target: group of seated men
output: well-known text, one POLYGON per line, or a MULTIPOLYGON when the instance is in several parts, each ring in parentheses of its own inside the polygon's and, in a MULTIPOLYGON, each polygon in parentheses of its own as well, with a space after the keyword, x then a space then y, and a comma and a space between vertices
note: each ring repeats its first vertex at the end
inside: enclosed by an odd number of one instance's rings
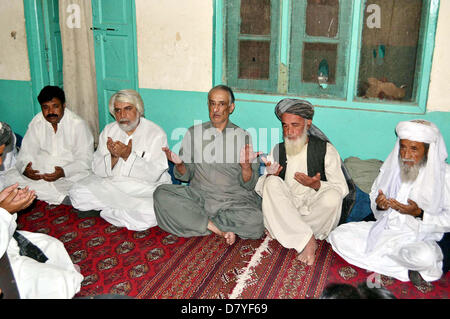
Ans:
POLYGON ((168 148, 166 133, 157 125, 144 117, 144 102, 135 90, 120 90, 110 97, 109 110, 116 120, 102 129, 96 151, 92 134, 85 121, 66 107, 64 92, 59 87, 47 86, 37 96, 42 109, 30 122, 17 156, 14 152, 14 134, 6 123, 0 122, 0 166, 3 158, 3 170, 0 174, 0 256, 8 256, 21 298, 71 298, 79 291, 83 277, 72 263, 61 242, 47 235, 16 231, 16 213, 30 205, 35 198, 53 204, 73 205, 81 218, 98 215, 113 225, 135 231, 141 231, 157 225, 164 230, 181 237, 204 236, 214 233, 224 238, 226 244, 233 245, 238 235, 242 239, 259 239, 265 234, 287 248, 294 248, 298 253, 298 260, 308 265, 313 265, 319 240, 328 240, 336 252, 352 264, 405 281, 415 279, 438 280, 448 268, 448 233, 450 226, 450 166, 446 164, 447 152, 441 133, 433 123, 421 120, 400 122, 396 129, 398 137, 395 147, 381 168, 370 195, 375 221, 340 224, 341 214, 352 205, 343 205, 349 194, 349 184, 339 153, 324 134, 313 124, 314 108, 308 101, 296 99, 283 99, 275 106, 275 114, 282 124, 283 142, 276 145, 267 156, 253 149, 251 135, 230 121, 230 116, 235 110, 234 94, 228 86, 218 85, 208 92, 207 102, 210 121, 190 127, 184 136, 178 155, 168 148), (30 258, 21 246, 28 237, 27 246, 38 246, 30 258), (184 183, 171 184, 168 161, 174 164, 173 176, 184 183), (264 174, 260 176, 260 160, 265 164, 264 174))

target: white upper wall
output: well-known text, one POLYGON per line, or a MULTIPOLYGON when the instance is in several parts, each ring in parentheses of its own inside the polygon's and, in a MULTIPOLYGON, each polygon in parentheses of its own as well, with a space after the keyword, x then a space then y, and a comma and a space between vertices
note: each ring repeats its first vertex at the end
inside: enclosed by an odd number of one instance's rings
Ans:
POLYGON ((135 0, 136 6, 139 83, 139 87, 144 88, 195 91, 208 91, 212 84, 212 64, 213 0, 135 0))
MULTIPOLYGON (((139 87, 144 88, 175 90, 198 91, 205 92, 209 90, 212 85, 212 64, 213 0, 135 0, 136 4, 139 80, 139 87)), ((0 42, 2 46, 0 53, 0 79, 30 81, 30 74, 25 26, 23 0, 0 0, 0 42), (10 35, 15 31, 15 38, 10 35)), ((429 111, 441 111, 450 112, 450 92, 448 83, 450 76, 450 46, 448 40, 450 36, 450 0, 441 0, 440 5, 427 109, 429 111)))
POLYGON ((449 48, 450 30, 450 0, 441 0, 440 5, 436 37, 433 60, 430 83, 429 90, 429 94, 427 106, 427 111, 443 111, 450 112, 450 88, 449 84, 450 70, 450 52, 449 48))
POLYGON ((2 0, 0 3, 0 41, 1 45, 0 54, 0 79, 30 81, 30 73, 28 57, 27 43, 25 29, 25 24, 23 0, 2 0))

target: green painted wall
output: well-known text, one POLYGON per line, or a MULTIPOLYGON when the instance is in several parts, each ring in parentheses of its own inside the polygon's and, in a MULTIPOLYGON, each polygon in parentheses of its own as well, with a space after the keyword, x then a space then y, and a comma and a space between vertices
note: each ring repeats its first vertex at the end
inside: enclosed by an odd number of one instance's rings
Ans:
MULTIPOLYGON (((434 122, 440 129, 444 137, 448 150, 450 150, 450 112, 431 112, 424 115, 415 115, 324 107, 316 107, 314 122, 330 139, 337 148, 344 159, 350 156, 357 156, 363 159, 375 158, 384 160, 392 149, 395 139, 395 126, 400 121, 422 118, 434 122)), ((177 150, 186 129, 198 121, 208 121, 207 100, 207 92, 195 92, 160 90, 144 89, 139 90, 143 98, 145 106, 145 116, 161 126, 167 132, 169 146, 177 150)), ((255 149, 267 152, 281 137, 281 129, 280 124, 274 113, 275 103, 252 102, 237 100, 235 110, 230 119, 236 124, 248 130, 253 134, 255 149)), ((4 94, 0 94, 0 120, 8 122, 17 133, 23 135, 26 131, 29 121, 34 117, 31 82, 25 81, 18 81, 0 80, 0 91, 4 94)))
MULTIPOLYGON (((353 155, 364 159, 375 158, 384 160, 393 148, 396 139, 395 132, 395 127, 399 121, 420 118, 434 122, 439 128, 444 137, 448 150, 450 150, 450 112, 431 112, 424 115, 415 115, 359 110, 351 110, 338 108, 316 107, 314 122, 330 139, 339 151, 343 159, 353 155)), ((178 143, 182 140, 176 128, 186 128, 194 124, 194 121, 209 121, 206 101, 208 96, 206 92, 192 92, 140 89, 141 94, 144 100, 146 118, 150 119, 162 127, 167 133, 170 147, 179 147, 178 143)), ((267 136, 262 137, 262 140, 254 142, 258 146, 258 150, 267 151, 264 146, 270 149, 281 136, 281 130, 280 123, 274 113, 275 103, 267 103, 243 101, 236 100, 236 110, 231 116, 232 121, 243 128, 257 132, 256 138, 260 139, 259 132, 260 128, 266 128, 267 136), (271 134, 273 128, 279 135, 271 134)))
POLYGON ((28 124, 34 116, 31 81, 0 80, 0 120, 8 123, 15 132, 23 136, 25 134, 28 124))

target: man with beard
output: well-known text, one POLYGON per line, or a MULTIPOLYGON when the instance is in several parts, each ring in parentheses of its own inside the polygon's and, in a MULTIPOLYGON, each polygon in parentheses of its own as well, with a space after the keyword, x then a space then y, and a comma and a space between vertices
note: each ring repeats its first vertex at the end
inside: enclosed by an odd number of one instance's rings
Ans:
POLYGON ((65 94, 61 88, 54 86, 46 86, 41 91, 38 97, 42 112, 38 113, 32 120, 29 125, 16 160, 15 169, 8 170, 3 177, 3 183, 7 186, 18 182, 20 187, 28 186, 35 191, 38 199, 53 204, 70 204, 67 196, 69 190, 73 183, 89 175, 93 152, 93 136, 86 122, 66 107, 65 94))
POLYGON ((334 250, 348 262, 362 268, 404 281, 412 280, 415 285, 423 278, 428 281, 438 280, 443 275, 443 268, 448 270, 448 257, 446 266, 443 262, 443 253, 448 253, 448 239, 441 241, 444 234, 450 230, 450 166, 446 163, 447 151, 443 138, 438 128, 433 123, 421 120, 399 122, 395 130, 398 137, 394 148, 380 169, 380 173, 374 182, 370 193, 371 207, 377 221, 367 221, 344 224, 335 229, 328 238, 334 250))
POLYGON ((295 99, 283 99, 276 106, 275 113, 282 123, 284 142, 275 146, 268 158, 261 157, 266 164, 266 172, 259 179, 255 189, 262 198, 262 207, 267 235, 279 241, 284 247, 296 249, 299 254, 298 259, 309 266, 313 264, 317 247, 316 239, 322 240, 326 238, 331 230, 337 226, 340 219, 343 199, 350 192, 341 165, 341 159, 335 147, 325 139, 319 137, 322 133, 312 123, 315 108, 307 101, 295 99))
POLYGON ((190 182, 189 186, 183 185, 161 185, 155 192, 155 210, 159 227, 180 237, 204 236, 214 233, 224 238, 227 244, 231 245, 235 242, 236 237, 256 239, 261 237, 264 231, 260 200, 254 190, 259 174, 259 163, 255 161, 257 154, 251 150, 251 137, 248 132, 229 121, 230 114, 235 110, 234 95, 230 87, 219 85, 210 90, 208 94, 208 107, 210 121, 190 127, 183 139, 179 155, 164 147, 168 159, 175 164, 174 176, 184 182, 190 182))
POLYGON ((97 214, 100 210, 100 216, 113 225, 136 231, 141 231, 157 225, 153 207, 153 193, 156 187, 162 184, 172 183, 168 170, 168 162, 162 148, 167 146, 167 137, 163 129, 151 121, 144 118, 144 105, 139 93, 133 90, 121 90, 112 95, 109 102, 109 111, 115 116, 116 121, 105 126, 99 137, 99 145, 94 154, 92 169, 95 174, 80 181, 69 191, 72 204, 76 209, 88 212, 79 214, 80 218, 97 214))

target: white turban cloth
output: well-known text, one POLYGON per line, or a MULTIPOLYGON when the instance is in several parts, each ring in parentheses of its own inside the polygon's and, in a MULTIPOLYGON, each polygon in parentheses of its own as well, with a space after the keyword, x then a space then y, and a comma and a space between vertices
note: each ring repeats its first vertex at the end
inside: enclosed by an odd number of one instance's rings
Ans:
POLYGON ((394 148, 380 169, 380 173, 375 183, 372 187, 372 191, 381 189, 387 198, 395 198, 399 189, 401 184, 399 158, 400 139, 406 139, 411 141, 428 143, 429 147, 427 161, 421 172, 418 176, 414 187, 411 191, 409 198, 415 202, 426 214, 437 215, 441 212, 442 208, 444 192, 447 152, 445 143, 441 134, 436 125, 430 122, 422 120, 402 121, 396 127, 396 132, 398 137, 394 148))

